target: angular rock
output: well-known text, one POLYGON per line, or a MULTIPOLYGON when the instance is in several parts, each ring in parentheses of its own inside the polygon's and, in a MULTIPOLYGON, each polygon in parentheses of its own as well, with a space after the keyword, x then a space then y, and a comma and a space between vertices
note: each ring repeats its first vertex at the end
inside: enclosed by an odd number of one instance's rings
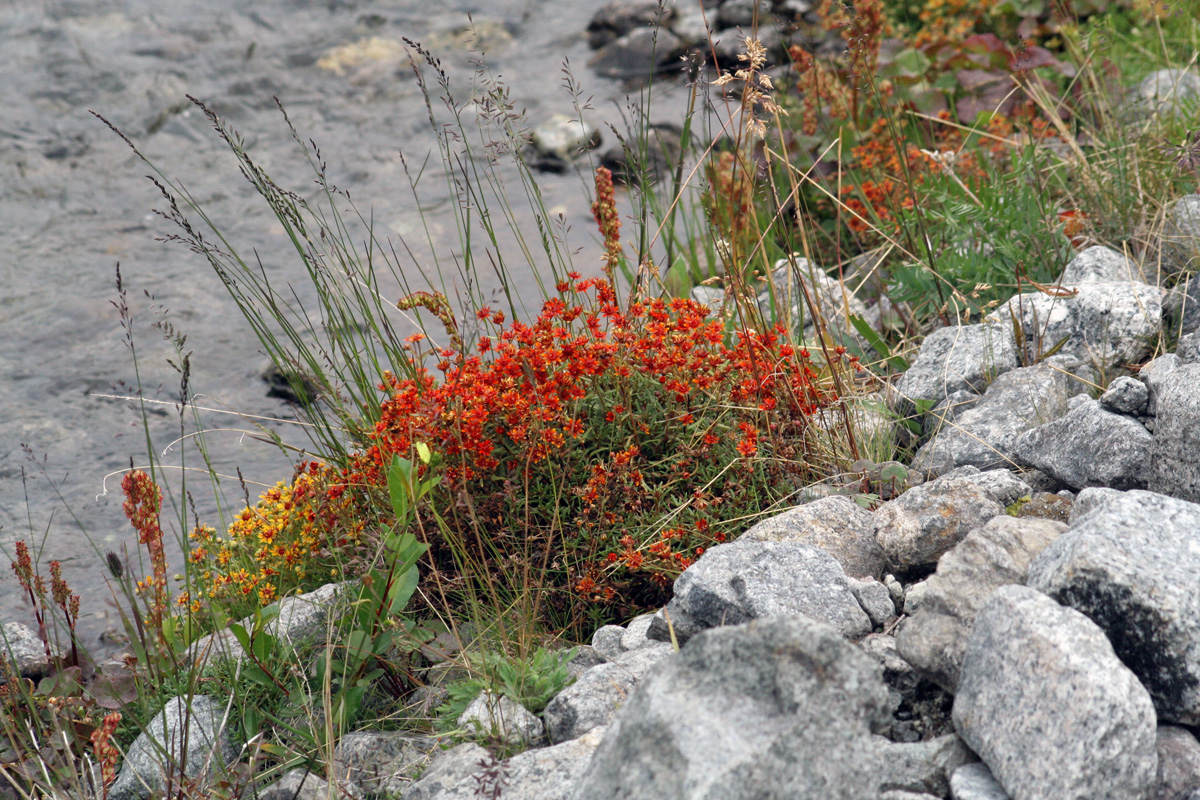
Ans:
POLYGON ((1087 615, 1106 632, 1118 656, 1132 669, 1152 696, 1160 719, 1194 725, 1200 722, 1200 579, 1200 505, 1145 491, 1118 492, 1106 489, 1089 489, 1080 493, 1069 531, 1045 549, 1030 566, 1028 585, 1087 615))
POLYGON ((977 762, 959 767, 951 776, 950 787, 952 800, 1012 800, 984 763, 977 762))
POLYGON ((849 578, 849 587, 861 607, 867 614, 872 624, 877 628, 887 627, 896 617, 896 609, 891 594, 885 585, 873 579, 858 580, 854 578, 849 578))
POLYGON ((46 645, 34 630, 19 622, 4 623, 0 645, 0 654, 7 658, 20 676, 36 681, 51 672, 55 665, 55 659, 62 659, 62 653, 56 642, 51 641, 49 645, 50 654, 48 658, 46 645))
POLYGON ((870 766, 876 752, 870 729, 886 721, 887 694, 876 664, 829 625, 804 617, 779 617, 703 632, 643 681, 606 734, 573 795, 574 800, 649 800, 678 799, 744 800, 773 797, 877 800, 880 793, 879 776, 870 766))
POLYGON ((1101 246, 1091 246, 1078 253, 1066 267, 1060 279, 1060 284, 1069 285, 1085 283, 1146 282, 1142 270, 1135 262, 1116 250, 1101 246))
POLYGON ((1085 366, 1108 369, 1140 361, 1161 331, 1162 321, 1162 303, 1159 289, 1139 281, 1102 283, 1086 282, 1065 287, 1075 292, 1074 296, 1060 297, 1039 292, 1022 294, 1010 300, 991 317, 1003 328, 1013 331, 1013 318, 1019 320, 1027 348, 1025 357, 1034 359, 1054 349, 1069 370, 1085 366))
POLYGON ((553 746, 524 752, 502 761, 497 761, 480 748, 465 751, 443 761, 438 760, 403 796, 403 800, 475 800, 479 798, 496 797, 506 800, 566 800, 571 797, 578 779, 600 742, 602 731, 595 731, 579 738, 553 746))
POLYGON ((1200 501, 1200 364, 1182 364, 1163 377, 1153 389, 1155 416, 1153 440, 1149 458, 1149 473, 1146 488, 1158 492, 1191 501, 1200 501))
POLYGON ((597 727, 608 726, 638 684, 658 662, 672 653, 674 649, 669 645, 657 642, 652 645, 619 655, 614 660, 587 671, 549 702, 543 714, 547 734, 551 742, 556 744, 577 738, 597 727))
POLYGON ((851 316, 865 317, 868 313, 865 304, 846 287, 805 258, 794 255, 791 259, 781 259, 774 263, 771 278, 771 285, 756 296, 759 308, 766 320, 783 320, 782 314, 787 314, 793 325, 799 326, 803 322, 802 338, 810 340, 816 337, 816 329, 805 297, 806 293, 816 306, 826 331, 835 343, 845 345, 853 343, 861 349, 867 349, 867 344, 849 321, 851 316))
POLYGON ((625 651, 622 643, 626 630, 619 625, 605 625, 595 631, 591 640, 592 646, 604 659, 611 659, 625 651))
POLYGON ((947 427, 952 427, 961 415, 975 406, 983 396, 963 389, 953 393, 942 400, 923 419, 923 433, 930 438, 947 427))
POLYGON ((797 542, 815 547, 834 557, 849 576, 878 578, 882 574, 887 562, 873 535, 873 515, 846 496, 831 496, 810 502, 756 523, 741 536, 737 541, 780 541, 797 542))
MULTIPOLYGON (((802 614, 829 622, 850 639, 871 632, 871 622, 850 589, 847 576, 833 557, 810 546, 792 542, 744 542, 740 540, 711 548, 675 580, 673 598, 665 608, 674 621, 679 611, 704 628, 740 624, 758 618, 802 614)), ((681 645, 688 638, 676 624, 676 635, 681 645)), ((656 624, 651 630, 651 637, 661 640, 662 632, 656 624)))
POLYGON ((1112 381, 1098 400, 1105 409, 1114 413, 1136 416, 1144 415, 1149 399, 1149 390, 1143 382, 1128 376, 1121 376, 1112 381))
POLYGON ((335 746, 333 774, 350 781, 369 795, 398 795, 409 786, 413 778, 438 751, 438 741, 435 737, 406 734, 402 732, 357 731, 343 734, 335 746))
POLYGON ((977 616, 964 658, 953 713, 954 726, 967 745, 980 756, 1013 800, 1126 800, 1143 797, 1153 784, 1157 764, 1154 708, 1149 696, 1132 672, 1117 657, 1102 630, 1081 613, 1061 606, 1041 593, 1025 586, 1006 586, 999 589, 977 616))
POLYGON ((953 424, 944 425, 941 431, 920 448, 913 461, 913 468, 920 469, 933 476, 942 475, 960 466, 969 465, 984 470, 1015 464, 1013 452, 1018 437, 1026 431, 1062 417, 1067 411, 1067 377, 1058 370, 1044 365, 1012 370, 996 378, 973 407, 958 414, 953 424))
POLYGON ((639 616, 627 623, 621 641, 622 651, 630 651, 656 643, 648 639, 646 635, 654 617, 654 613, 647 613, 639 616))
POLYGON ((1138 374, 1138 378, 1146 384, 1149 394, 1146 413, 1152 416, 1157 414, 1157 395, 1165 383, 1168 376, 1183 363, 1175 353, 1169 353, 1152 360, 1143 365, 1138 374))
POLYGON ((178 785, 181 763, 183 775, 197 779, 220 771, 236 757, 237 751, 222 724, 225 707, 207 696, 193 696, 190 703, 183 697, 172 698, 128 748, 118 777, 108 793, 109 800, 144 800, 161 792, 167 787, 164 765, 168 766, 172 780, 178 785))
POLYGON ((956 734, 948 734, 928 741, 911 743, 896 743, 877 737, 882 785, 884 789, 901 790, 944 797, 949 793, 951 775, 962 765, 978 761, 978 757, 970 751, 956 734))
POLYGON ((1014 453, 1021 462, 1044 472, 1072 489, 1100 486, 1121 489, 1145 488, 1149 476, 1148 469, 1155 440, 1145 426, 1130 417, 1109 411, 1098 401, 1088 399, 1077 403, 1064 417, 1024 433, 1015 442, 1014 453))
POLYGON ((922 344, 918 357, 897 383, 900 411, 907 416, 915 412, 920 404, 931 408, 959 390, 982 394, 993 378, 1019 366, 1011 327, 982 324, 945 327, 928 335, 922 344))
POLYGON ((893 569, 902 573, 933 564, 944 553, 953 547, 971 530, 1003 512, 1006 506, 1028 491, 1028 487, 1004 469, 982 474, 976 467, 965 466, 910 490, 896 499, 888 502, 875 512, 875 537, 893 569))
POLYGON ((458 728, 484 736, 497 736, 513 745, 528 746, 541 740, 544 734, 543 722, 522 706, 505 695, 500 695, 484 690, 471 702, 457 720, 458 728))
MULTIPOLYGON (((1200 363, 1200 332, 1184 335, 1179 340, 1176 355, 1180 362, 1184 364, 1191 364, 1200 363)), ((1197 286, 1200 287, 1200 280, 1197 280, 1197 286)), ((1197 306, 1200 307, 1200 301, 1197 306)))
MULTIPOLYGON (((1194 275, 1182 279, 1168 292, 1163 301, 1164 307, 1165 326, 1169 332, 1182 335, 1197 331, 1200 327, 1200 280, 1194 275)), ((1197 254, 1200 254, 1200 239, 1196 243, 1197 254)))
POLYGON ((1068 528, 1064 523, 1033 519, 1021 519, 1001 514, 970 533, 957 546, 941 557, 935 574, 925 582, 927 589, 920 607, 895 635, 899 654, 920 673, 949 691, 955 693, 967 642, 977 614, 997 589, 1004 585, 1025 583, 1031 561, 1068 528))

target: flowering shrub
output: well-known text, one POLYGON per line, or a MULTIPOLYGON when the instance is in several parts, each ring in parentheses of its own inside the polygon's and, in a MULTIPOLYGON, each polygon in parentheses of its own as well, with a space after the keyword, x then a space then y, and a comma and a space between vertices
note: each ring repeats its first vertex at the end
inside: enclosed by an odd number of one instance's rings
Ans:
MULTIPOLYGON (((482 308, 477 315, 486 332, 471 355, 451 349, 436 350, 436 368, 414 379, 389 378, 380 424, 346 476, 349 484, 379 485, 392 455, 409 455, 420 442, 437 452, 445 480, 436 493, 447 525, 472 532, 464 541, 487 540, 476 555, 503 565, 535 558, 546 565, 543 586, 558 591, 556 607, 568 612, 576 600, 636 608, 662 602, 665 587, 706 548, 744 529, 746 515, 783 498, 802 482, 819 456, 813 446, 811 417, 838 400, 811 362, 809 352, 789 346, 782 331, 736 331, 728 345, 724 325, 697 302, 681 299, 640 299, 623 312, 610 282, 571 274, 531 325, 506 320, 503 312, 482 308)), ((854 362, 835 353, 837 369, 854 362)), ((444 550, 441 566, 452 568, 444 550)))

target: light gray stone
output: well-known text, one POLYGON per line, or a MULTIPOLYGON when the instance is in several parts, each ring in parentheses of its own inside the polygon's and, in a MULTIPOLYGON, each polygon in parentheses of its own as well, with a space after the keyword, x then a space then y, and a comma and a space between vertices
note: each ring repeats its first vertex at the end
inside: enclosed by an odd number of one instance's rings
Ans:
POLYGON ((638 28, 648 27, 658 22, 661 13, 663 23, 671 22, 676 10, 672 4, 662 7, 658 0, 609 0, 596 11, 588 25, 589 44, 592 49, 596 49, 613 40, 638 28))
POLYGON ((894 790, 887 790, 880 794, 879 800, 941 800, 941 796, 893 789, 894 790))
POLYGON ((1177 68, 1165 68, 1152 73, 1146 77, 1133 89, 1129 98, 1130 107, 1134 113, 1144 116, 1155 114, 1180 113, 1194 107, 1200 99, 1200 77, 1188 70, 1177 68))
POLYGON ((595 126, 585 120, 561 114, 556 114, 534 128, 531 135, 531 144, 542 156, 551 156, 566 162, 573 160, 583 150, 597 146, 601 141, 600 133, 595 126))
POLYGON ((1012 800, 984 763, 980 762, 960 766, 952 775, 950 785, 952 800, 1012 800))
POLYGON ((1022 294, 1011 299, 990 317, 1003 327, 1012 330, 1014 318, 1019 320, 1027 346, 1026 358, 1035 358, 1056 348, 1055 353, 1069 370, 1079 366, 1112 369, 1121 365, 1140 361, 1160 332, 1162 324, 1162 301, 1159 289, 1141 282, 1130 281, 1105 283, 1087 282, 1064 287, 1076 293, 1062 298, 1038 292, 1022 294))
MULTIPOLYGON (((1200 327, 1200 278, 1192 275, 1182 279, 1167 292, 1163 302, 1166 330, 1179 335, 1183 335, 1197 331, 1200 327)), ((1200 252, 1200 239, 1195 244, 1200 252)))
POLYGON ((544 734, 543 722, 522 706, 505 695, 500 695, 484 690, 471 702, 457 720, 458 728, 484 736, 498 736, 512 745, 528 746, 541 740, 544 734))
MULTIPOLYGON (((850 590, 848 578, 834 557, 812 547, 794 542, 744 542, 740 540, 711 548, 675 580, 673 598, 665 609, 675 621, 680 610, 692 621, 705 628, 744 623, 753 619, 794 614, 803 614, 829 622, 849 638, 857 638, 871 631, 871 622, 850 590)), ((685 632, 676 624, 676 635, 681 645, 686 639, 685 632)))
POLYGON ((885 558, 873 536, 873 515, 848 497, 838 495, 818 499, 756 523, 741 536, 737 541, 784 541, 797 542, 815 547, 834 557, 850 577, 880 577, 885 566, 885 558))
POLYGON ((610 659, 624 652, 623 639, 626 633, 625 629, 617 625, 605 625, 596 630, 591 640, 592 646, 604 659, 610 659))
POLYGON ((978 757, 970 751, 956 734, 948 734, 927 741, 908 743, 895 743, 881 737, 876 737, 881 775, 881 782, 884 789, 901 790, 944 797, 949 793, 951 775, 962 765, 978 761, 978 757))
POLYGON ((1098 401, 1088 399, 1078 403, 1064 417, 1024 433, 1015 441, 1014 454, 1025 464, 1034 467, 1073 489, 1095 486, 1123 489, 1145 488, 1155 439, 1145 426, 1130 417, 1109 411, 1098 401))
POLYGON ((1153 416, 1157 414, 1157 396, 1169 375, 1183 363, 1175 353, 1167 353, 1144 364, 1138 373, 1138 378, 1146 384, 1149 394, 1146 414, 1153 416))
POLYGON ((1181 364, 1162 379, 1154 389, 1155 405, 1155 426, 1149 460, 1149 474, 1146 487, 1154 491, 1191 501, 1200 501, 1200 364, 1181 364))
POLYGON ((959 390, 951 394, 938 403, 923 419, 923 433, 928 437, 932 437, 942 430, 953 426, 961 415, 975 406, 983 395, 964 390, 959 390))
POLYGON ((956 730, 969 747, 982 758, 1008 794, 1016 800, 1129 800, 1143 798, 1153 784, 1157 764, 1154 708, 1149 695, 1129 669, 1117 657, 1102 630, 1083 615, 1030 588, 1010 585, 999 588, 977 616, 965 655, 952 714, 956 730))
POLYGON ((574 800, 745 800, 774 797, 879 800, 879 773, 871 768, 876 750, 870 734, 873 726, 886 724, 887 696, 878 665, 829 625, 803 616, 771 618, 702 632, 643 681, 610 728, 573 794, 574 800))
POLYGON ((624 651, 634 650, 643 647, 652 642, 646 635, 654 617, 654 613, 648 613, 639 616, 627 623, 621 641, 621 646, 624 651))
POLYGON ((1005 507, 1028 491, 1028 487, 1005 469, 981 474, 976 467, 965 466, 910 490, 896 499, 888 502, 875 512, 875 537, 893 569, 901 573, 932 564, 977 526, 1004 512, 1005 507))
POLYGON ((566 800, 571 796, 577 781, 601 740, 602 731, 598 730, 579 738, 553 746, 524 752, 502 761, 493 760, 485 751, 470 750, 440 768, 437 762, 403 796, 403 800, 475 800, 479 798, 496 797, 506 800, 566 800))
POLYGON ((608 725, 640 681, 655 665, 674 650, 669 644, 654 642, 646 646, 616 656, 614 660, 590 669, 550 701, 543 714, 547 734, 551 742, 556 744, 576 738, 595 728, 608 725))
POLYGON ((454 788, 457 783, 469 778, 479 770, 495 763, 488 751, 476 744, 468 742, 436 754, 418 780, 409 785, 402 793, 403 800, 446 800, 446 794, 454 788))
POLYGON ((327 800, 332 796, 340 799, 353 800, 362 796, 360 790, 352 783, 342 781, 332 792, 329 783, 318 775, 305 769, 293 769, 273 784, 257 791, 254 796, 259 800, 327 800))
POLYGON ((653 72, 666 68, 675 68, 686 47, 685 42, 666 28, 638 27, 603 46, 587 62, 589 67, 602 77, 620 80, 649 77, 653 72))
POLYGON ((927 404, 930 409, 957 391, 983 392, 993 378, 1019 366, 1011 326, 981 324, 941 328, 929 334, 923 342, 917 358, 897 383, 900 411, 905 414, 912 414, 919 404, 927 404))
POLYGON ((873 626, 880 629, 887 626, 896 619, 896 609, 889 591, 885 585, 873 579, 861 580, 850 577, 848 586, 862 608, 867 614, 873 626))
POLYGON ((935 574, 925 581, 926 591, 923 601, 896 634, 896 644, 900 655, 923 675, 952 693, 957 690, 959 674, 969 635, 977 615, 997 588, 1007 584, 1025 584, 1032 559, 1068 528, 1064 523, 1028 518, 1024 520, 1001 514, 970 533, 954 548, 941 557, 935 574))
MULTIPOLYGON (((310 593, 285 597, 264 609, 264 614, 275 615, 265 627, 267 633, 295 646, 323 639, 326 635, 330 614, 336 616, 344 607, 357 580, 324 585, 310 593)), ((188 647, 189 658, 201 661, 212 658, 231 658, 236 654, 240 656, 242 649, 230 630, 226 629, 203 637, 188 647)), ((253 627, 254 617, 250 616, 239 621, 248 631, 253 627)))
MULTIPOLYGON (((1191 364, 1200 363, 1200 332, 1185 335, 1180 338, 1176 352, 1176 356, 1182 364, 1191 364)), ((1200 287, 1200 280, 1197 280, 1197 286, 1200 287)), ((1200 302, 1196 305, 1200 308, 1200 302)))
POLYGON ((164 790, 166 786, 165 765, 177 785, 181 765, 184 776, 199 779, 221 773, 238 753, 223 725, 224 706, 207 696, 195 696, 189 701, 181 697, 170 699, 163 710, 153 718, 145 731, 137 737, 127 751, 118 777, 108 793, 109 800, 144 800, 164 790))
POLYGON ((1109 283, 1146 282, 1141 269, 1135 262, 1116 250, 1101 246, 1091 246, 1078 253, 1066 267, 1059 281, 1064 285, 1087 283, 1109 283))
POLYGON ((343 734, 335 746, 332 772, 340 778, 351 782, 366 793, 373 795, 397 795, 409 786, 415 773, 419 773, 438 751, 438 741, 435 737, 414 735, 393 731, 357 731, 343 734))
POLYGON ((1200 505, 1145 491, 1118 492, 1113 490, 1088 489, 1079 494, 1069 531, 1045 549, 1030 566, 1028 584, 1088 616, 1106 632, 1116 652, 1136 674, 1154 699, 1159 719, 1195 725, 1200 722, 1200 579, 1200 505))
POLYGON ((1157 741, 1158 767, 1155 784, 1147 800, 1185 800, 1193 790, 1200 789, 1200 744, 1192 733, 1181 727, 1160 725, 1157 730, 1157 741))
POLYGON ((1149 390, 1143 382, 1128 376, 1121 376, 1112 381, 1098 400, 1105 409, 1114 413, 1136 416, 1145 414, 1149 398, 1149 390))
POLYGON ((983 470, 1016 465, 1013 453, 1017 439, 1024 432, 1062 417, 1067 411, 1067 382, 1065 374, 1051 367, 1042 366, 1014 369, 996 378, 979 401, 971 408, 958 414, 952 424, 944 424, 942 430, 920 448, 913 461, 913 468, 923 470, 933 476, 945 474, 960 466, 971 465, 983 470))
POLYGON ((51 672, 54 667, 54 659, 62 659, 62 653, 56 642, 52 640, 49 644, 50 656, 47 655, 47 646, 35 631, 21 623, 16 621, 5 623, 3 628, 0 654, 9 659, 9 663, 14 665, 16 672, 23 677, 36 681, 51 672))
POLYGON ((816 305, 824 325, 824 329, 836 344, 847 345, 853 343, 862 350, 869 347, 849 321, 851 316, 865 317, 868 313, 865 304, 849 289, 804 258, 795 255, 790 259, 781 259, 774 263, 771 279, 772 285, 759 292, 757 299, 758 306, 765 319, 781 321, 780 313, 788 314, 792 325, 799 327, 803 323, 802 339, 812 341, 818 336, 805 296, 806 292, 816 305))
POLYGON ((1164 272, 1169 274, 1182 272, 1195 273, 1200 265, 1200 194, 1192 194, 1179 198, 1172 207, 1165 224, 1162 236, 1162 259, 1164 272))

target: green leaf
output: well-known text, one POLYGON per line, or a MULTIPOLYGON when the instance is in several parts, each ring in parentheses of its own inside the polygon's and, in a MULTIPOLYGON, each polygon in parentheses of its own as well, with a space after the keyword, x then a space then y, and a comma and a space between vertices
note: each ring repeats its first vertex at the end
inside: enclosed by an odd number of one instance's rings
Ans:
POLYGON ((880 71, 884 77, 919 77, 924 75, 932 65, 931 60, 920 50, 913 48, 907 48, 896 55, 893 59, 891 64, 880 71))
POLYGON ((909 367, 907 360, 899 356, 891 355, 891 349, 878 333, 859 315, 851 315, 850 320, 855 329, 886 362, 893 369, 900 372, 906 371, 909 367))

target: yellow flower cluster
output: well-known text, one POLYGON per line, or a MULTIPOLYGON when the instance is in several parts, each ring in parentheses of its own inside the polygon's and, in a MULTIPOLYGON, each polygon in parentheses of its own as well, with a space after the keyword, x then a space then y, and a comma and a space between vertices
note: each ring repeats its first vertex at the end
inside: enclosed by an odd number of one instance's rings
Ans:
POLYGON ((262 607, 297 589, 306 588, 307 579, 328 579, 330 565, 334 566, 361 542, 365 524, 351 515, 352 498, 333 470, 314 461, 298 473, 290 485, 282 481, 262 494, 254 508, 246 507, 235 519, 223 538, 213 527, 199 526, 188 535, 193 544, 189 557, 193 579, 191 590, 180 593, 176 603, 199 613, 204 598, 226 605, 232 612, 255 602, 262 607))

